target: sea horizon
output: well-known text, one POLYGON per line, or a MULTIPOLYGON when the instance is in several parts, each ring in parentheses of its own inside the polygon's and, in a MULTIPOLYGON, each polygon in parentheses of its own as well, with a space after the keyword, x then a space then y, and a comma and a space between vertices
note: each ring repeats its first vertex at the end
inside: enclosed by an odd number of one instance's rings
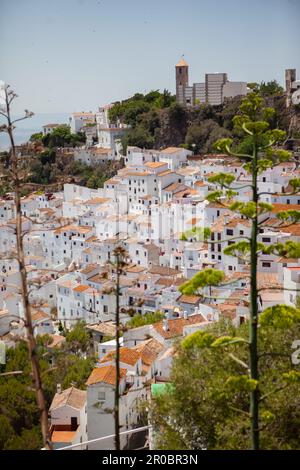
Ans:
MULTIPOLYGON (((36 113, 33 117, 16 123, 16 128, 14 129, 14 133, 15 143, 19 145, 28 141, 31 135, 38 132, 42 132, 42 126, 51 123, 65 124, 69 124, 69 118, 72 113, 36 113)), ((9 138, 6 133, 2 132, 0 135, 0 151, 7 151, 10 147, 9 138)), ((21 117, 16 115, 15 118, 21 117)), ((1 121, 1 123, 5 121, 1 121)))

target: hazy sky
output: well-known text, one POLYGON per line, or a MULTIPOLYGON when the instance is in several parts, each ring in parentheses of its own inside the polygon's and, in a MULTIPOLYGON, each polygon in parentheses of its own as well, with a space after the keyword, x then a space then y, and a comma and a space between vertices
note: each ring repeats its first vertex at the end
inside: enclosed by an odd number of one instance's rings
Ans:
POLYGON ((0 77, 13 86, 19 95, 16 111, 28 108, 36 112, 68 112, 86 110, 96 110, 97 106, 119 99, 125 98, 138 91, 167 88, 174 92, 174 65, 183 53, 190 66, 190 82, 202 82, 206 72, 227 72, 230 80, 255 81, 270 80, 274 78, 283 84, 285 68, 297 68, 300 79, 300 0, 79 0, 0 0, 0 77))

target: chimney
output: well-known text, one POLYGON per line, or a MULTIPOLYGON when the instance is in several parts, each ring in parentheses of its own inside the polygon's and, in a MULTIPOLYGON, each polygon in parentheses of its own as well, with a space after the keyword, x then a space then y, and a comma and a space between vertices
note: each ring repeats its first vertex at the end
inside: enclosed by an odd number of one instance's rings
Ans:
POLYGON ((164 331, 169 331, 169 327, 168 318, 164 318, 163 321, 163 327, 164 331))
POLYGON ((183 317, 186 321, 188 318, 188 313, 189 312, 185 311, 183 313, 183 317))
POLYGON ((57 394, 61 394, 62 391, 61 384, 57 384, 57 394))
POLYGON ((200 308, 196 307, 194 309, 194 314, 199 314, 199 309, 200 308))

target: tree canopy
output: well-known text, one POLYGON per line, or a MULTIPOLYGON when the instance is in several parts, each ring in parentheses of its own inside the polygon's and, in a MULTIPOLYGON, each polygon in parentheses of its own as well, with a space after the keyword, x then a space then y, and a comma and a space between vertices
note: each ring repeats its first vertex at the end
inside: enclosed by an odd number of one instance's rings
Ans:
MULTIPOLYGON (((42 448, 42 438, 39 423, 39 414, 36 404, 35 393, 32 387, 31 368, 28 355, 28 348, 25 341, 20 341, 15 348, 8 348, 6 357, 7 361, 5 365, 1 365, 1 373, 22 370, 22 375, 0 376, 0 450, 12 449, 33 450, 42 448)), ((68 338, 66 344, 62 349, 50 350, 47 345, 49 341, 47 337, 38 337, 38 355, 43 381, 43 387, 48 408, 55 394, 57 382, 61 384, 63 389, 67 388, 73 384, 78 388, 85 388, 85 383, 94 365, 94 359, 92 355, 84 359, 77 349, 75 354, 72 350, 78 342, 81 346, 81 350, 85 349, 87 338, 81 334, 82 329, 80 324, 68 338)))
MULTIPOLYGON (((230 323, 222 321, 213 325, 209 329, 198 331, 177 344, 175 357, 170 381, 173 385, 168 394, 154 397, 151 410, 151 422, 155 425, 154 432, 157 449, 235 449, 250 449, 250 433, 248 395, 249 389, 256 386, 255 381, 250 380, 245 365, 248 354, 247 347, 248 325, 244 324, 237 328, 230 323), (223 339, 218 344, 218 337, 223 339)), ((294 339, 300 337, 300 323, 299 316, 295 316, 289 326, 271 322, 267 312, 260 328, 259 349, 261 353, 260 365, 261 399, 261 449, 298 449, 300 442, 300 366, 291 366, 291 345, 294 339)))
POLYGON ((128 328, 135 328, 149 324, 152 324, 160 321, 164 318, 164 314, 158 311, 153 313, 151 312, 147 313, 143 315, 139 314, 134 315, 126 324, 127 329, 128 328))
POLYGON ((79 146, 84 144, 86 140, 85 134, 80 132, 76 133, 72 133, 68 125, 63 124, 53 129, 51 133, 44 135, 41 133, 35 133, 30 137, 30 141, 34 142, 37 141, 41 141, 45 147, 74 147, 79 146))

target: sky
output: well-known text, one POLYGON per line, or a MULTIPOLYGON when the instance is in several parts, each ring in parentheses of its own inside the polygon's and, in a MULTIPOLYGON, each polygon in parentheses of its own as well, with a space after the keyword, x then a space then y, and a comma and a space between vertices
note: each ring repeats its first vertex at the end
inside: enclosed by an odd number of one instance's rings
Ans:
POLYGON ((11 85, 19 95, 14 110, 16 114, 27 108, 37 113, 70 113, 74 111, 96 111, 98 106, 126 98, 137 92, 144 92, 155 89, 175 91, 174 67, 183 53, 190 67, 190 83, 204 81, 204 74, 211 72, 227 72, 229 79, 235 81, 259 82, 275 79, 283 85, 285 68, 297 68, 297 75, 300 79, 300 0, 78 0, 0 0, 0 78, 11 85))

